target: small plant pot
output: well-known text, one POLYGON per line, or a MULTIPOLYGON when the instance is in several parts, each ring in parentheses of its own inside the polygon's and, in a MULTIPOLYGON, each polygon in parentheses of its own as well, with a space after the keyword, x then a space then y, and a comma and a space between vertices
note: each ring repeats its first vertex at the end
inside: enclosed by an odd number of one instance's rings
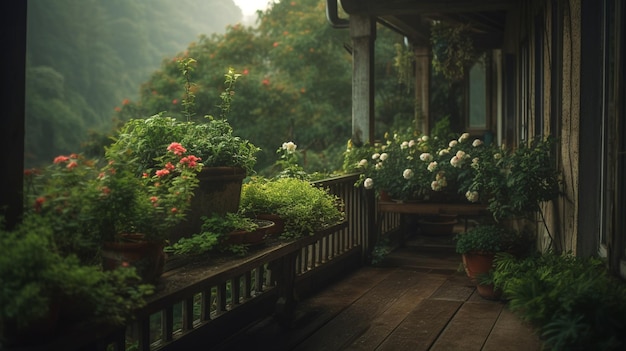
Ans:
MULTIPOLYGON (((102 252, 103 268, 106 270, 112 270, 121 267, 131 266, 135 267, 138 274, 144 282, 155 282, 163 273, 166 257, 166 255, 163 250, 165 243, 137 240, 133 241, 111 242, 103 242, 102 252)), ((125 235, 129 237, 134 237, 134 235, 125 235)))
POLYGON ((268 230, 269 230, 275 226, 274 222, 266 220, 260 220, 258 219, 254 221, 259 225, 257 229, 253 231, 239 230, 230 232, 224 244, 231 245, 243 244, 246 245, 253 245, 262 244, 265 240, 268 234, 268 230))
POLYGON ((477 284, 476 288, 479 295, 483 298, 489 300, 500 300, 501 296, 502 296, 502 292, 500 289, 496 289, 493 284, 477 284))
POLYGON ((462 254, 462 259, 464 268, 467 275, 472 281, 476 282, 478 277, 483 274, 488 274, 493 267, 493 261, 495 256, 493 253, 479 252, 471 252, 462 254))
POLYGON ((269 236, 278 236, 283 233, 285 225, 285 220, 278 215, 274 214, 258 214, 255 219, 261 220, 270 221, 274 222, 274 226, 266 229, 266 234, 269 236))

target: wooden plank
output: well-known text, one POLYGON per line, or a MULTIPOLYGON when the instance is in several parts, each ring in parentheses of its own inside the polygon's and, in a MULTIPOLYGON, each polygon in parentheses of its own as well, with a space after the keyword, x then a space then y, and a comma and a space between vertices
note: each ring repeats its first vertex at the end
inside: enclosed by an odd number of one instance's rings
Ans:
POLYGON ((437 291, 436 290, 430 298, 433 299, 460 301, 467 301, 471 297, 475 290, 475 286, 464 273, 456 273, 448 277, 448 278, 437 291))
POLYGON ((426 299, 416 307, 376 350, 383 351, 416 351, 429 350, 430 347, 458 309, 463 303, 456 301, 426 299))
POLYGON ((404 270, 394 270, 386 279, 377 284, 345 310, 295 349, 300 351, 335 350, 342 350, 368 331, 372 326, 372 322, 386 311, 397 301, 399 297, 420 284, 424 277, 423 273, 404 270))
POLYGON ((503 307, 502 303, 493 302, 491 303, 464 303, 434 344, 430 351, 469 350, 481 350, 485 341, 492 329, 503 307))
POLYGON ((240 350, 257 347, 261 345, 271 345, 272 349, 279 350, 287 350, 291 349, 326 324, 361 297, 374 286, 385 279, 391 274, 391 270, 372 267, 365 267, 349 275, 315 295, 300 302, 296 307, 293 321, 289 328, 279 325, 274 318, 267 318, 232 338, 227 342, 219 346, 216 350, 240 350))
POLYGON ((441 275, 436 275, 425 273, 416 273, 420 276, 418 284, 414 285, 400 296, 387 310, 377 317, 372 319, 370 328, 351 344, 345 347, 346 350, 375 350, 387 337, 423 300, 429 296, 446 281, 446 277, 441 275))
POLYGON ((542 350, 542 344, 539 338, 530 326, 524 323, 505 307, 501 313, 482 350, 485 351, 537 351, 542 350))

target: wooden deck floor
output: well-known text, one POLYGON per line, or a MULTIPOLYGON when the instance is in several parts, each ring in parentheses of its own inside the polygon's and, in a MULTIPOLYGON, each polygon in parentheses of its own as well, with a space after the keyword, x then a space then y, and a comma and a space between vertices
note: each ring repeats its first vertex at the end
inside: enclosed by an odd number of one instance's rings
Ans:
POLYGON ((503 302, 485 300, 476 293, 474 287, 464 273, 459 272, 460 259, 457 253, 435 250, 429 253, 409 249, 396 250, 389 258, 386 265, 365 267, 339 281, 318 293, 300 301, 292 325, 282 328, 271 318, 259 322, 217 348, 219 350, 242 350, 246 349, 271 350, 325 351, 338 350, 412 350, 489 350, 532 351, 541 349, 541 344, 530 328, 523 324, 508 310, 503 302))

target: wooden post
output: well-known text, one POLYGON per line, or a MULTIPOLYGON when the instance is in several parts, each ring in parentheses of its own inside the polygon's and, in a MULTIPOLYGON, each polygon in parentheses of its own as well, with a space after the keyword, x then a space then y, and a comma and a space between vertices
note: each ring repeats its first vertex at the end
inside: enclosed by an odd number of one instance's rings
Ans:
POLYGON ((352 141, 354 145, 358 146, 368 142, 373 144, 374 140, 374 45, 376 33, 376 25, 374 19, 367 15, 355 15, 350 15, 350 34, 352 39, 353 47, 352 55, 353 61, 352 96, 352 141))
POLYGON ((430 98, 429 94, 430 90, 430 70, 431 58, 429 46, 419 46, 414 48, 415 60, 415 83, 416 115, 416 126, 419 131, 426 135, 429 135, 431 130, 429 113, 430 105, 430 98))
POLYGON ((1 98, 4 114, 2 121, 3 126, 0 138, 3 152, 0 159, 3 166, 3 184, 0 188, 0 216, 6 216, 6 225, 9 230, 18 223, 22 215, 23 195, 24 141, 25 101, 25 84, 27 1, 13 1, 4 6, 1 35, 4 49, 5 48, 2 78, 2 91, 1 98))

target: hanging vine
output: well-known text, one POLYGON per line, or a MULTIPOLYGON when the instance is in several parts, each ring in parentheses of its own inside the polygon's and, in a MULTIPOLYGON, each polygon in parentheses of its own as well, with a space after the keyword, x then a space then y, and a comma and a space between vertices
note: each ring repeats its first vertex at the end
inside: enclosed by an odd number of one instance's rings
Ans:
POLYGON ((431 35, 430 39, 432 47, 433 57, 432 61, 433 69, 448 79, 454 81, 462 80, 466 69, 470 67, 475 61, 479 55, 475 49, 470 34, 470 25, 466 24, 452 25, 438 21, 434 21, 431 27, 431 35))

